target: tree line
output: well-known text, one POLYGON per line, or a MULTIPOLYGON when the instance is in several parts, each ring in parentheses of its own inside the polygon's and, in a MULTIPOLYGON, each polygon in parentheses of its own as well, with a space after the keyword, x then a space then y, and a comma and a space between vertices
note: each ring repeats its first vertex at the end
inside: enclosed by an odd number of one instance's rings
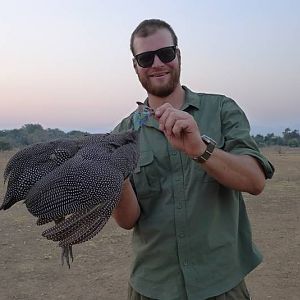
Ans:
POLYGON ((290 128, 286 128, 282 133, 282 136, 277 136, 273 134, 275 133, 268 133, 268 134, 264 136, 258 133, 255 137, 254 135, 253 137, 259 147, 262 147, 276 145, 294 147, 300 147, 300 139, 299 130, 291 130, 290 128))
POLYGON ((39 124, 26 124, 18 129, 4 130, 0 130, 0 151, 9 150, 16 148, 20 148, 19 149, 32 144, 41 142, 45 142, 61 138, 79 138, 89 133, 75 130, 68 132, 67 133, 59 129, 51 129, 49 128, 45 129, 39 124))
MULTIPOLYGON (((16 148, 22 148, 31 144, 41 142, 45 142, 60 138, 78 138, 90 133, 74 130, 67 133, 59 129, 51 129, 49 128, 45 129, 39 124, 26 124, 18 129, 4 130, 0 130, 0 151, 9 150, 16 148)), ((276 145, 286 146, 293 147, 300 147, 300 139, 299 130, 292 130, 289 128, 287 128, 283 131, 282 136, 277 136, 273 133, 269 133, 265 135, 258 134, 254 136, 252 136, 260 148, 261 147, 276 145)))

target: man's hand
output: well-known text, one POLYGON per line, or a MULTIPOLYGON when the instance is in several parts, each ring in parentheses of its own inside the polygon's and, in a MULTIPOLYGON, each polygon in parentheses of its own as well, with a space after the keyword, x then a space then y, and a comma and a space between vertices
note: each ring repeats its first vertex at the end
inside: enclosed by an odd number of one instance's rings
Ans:
POLYGON ((115 220, 119 226, 125 229, 129 229, 133 228, 138 219, 140 215, 140 209, 136 196, 134 192, 131 184, 128 178, 124 181, 122 188, 120 200, 113 212, 113 216, 115 220))
POLYGON ((159 128, 165 135, 171 145, 175 148, 186 153, 189 157, 197 156, 205 152, 206 146, 201 137, 200 131, 194 118, 189 114, 183 111, 175 109, 171 104, 166 103, 158 107, 155 111, 155 116, 159 123, 159 128))

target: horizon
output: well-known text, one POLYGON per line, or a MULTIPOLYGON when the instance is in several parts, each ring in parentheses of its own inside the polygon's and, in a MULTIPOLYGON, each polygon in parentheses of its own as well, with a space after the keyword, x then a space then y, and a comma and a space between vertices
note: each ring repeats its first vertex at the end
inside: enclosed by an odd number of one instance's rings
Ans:
MULTIPOLYGON (((36 124, 38 124, 42 126, 44 130, 51 129, 58 129, 66 133, 73 131, 78 131, 92 133, 90 134, 99 133, 105 133, 109 132, 113 130, 113 127, 100 128, 99 130, 94 128, 69 128, 49 127, 42 125, 44 124, 36 123, 28 123, 16 128, 17 127, 5 128, 0 128, 0 131, 7 131, 16 129, 20 129, 24 126, 28 124, 38 125, 36 124)), ((288 128, 292 131, 295 130, 300 130, 297 128, 295 128, 291 126, 283 126, 281 130, 280 128, 277 132, 276 129, 269 126, 265 127, 254 126, 250 126, 250 134, 255 136, 259 134, 263 135, 272 134, 272 133, 276 136, 283 136, 283 134, 284 130, 288 128)))

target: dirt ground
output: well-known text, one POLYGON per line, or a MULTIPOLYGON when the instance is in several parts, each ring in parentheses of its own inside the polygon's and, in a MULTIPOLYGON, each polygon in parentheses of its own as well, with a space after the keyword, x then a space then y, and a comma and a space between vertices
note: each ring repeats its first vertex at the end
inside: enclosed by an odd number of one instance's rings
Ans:
MULTIPOLYGON (((0 212, 0 300, 16 299, 21 300, 59 299, 90 300, 126 300, 128 272, 131 258, 131 250, 130 246, 131 232, 118 228, 112 219, 105 227, 102 232, 89 242, 74 247, 75 260, 70 269, 60 266, 60 248, 50 241, 44 239, 41 234, 44 228, 35 225, 35 220, 27 211, 24 205, 21 203, 8 210, 0 212)), ((300 224, 299 220, 300 212, 300 149, 277 148, 262 150, 276 167, 276 173, 273 179, 268 181, 264 192, 257 197, 245 195, 247 208, 252 225, 254 240, 264 255, 264 262, 247 277, 247 284, 253 299, 262 300, 268 299, 281 300, 300 300, 300 224)), ((0 175, 3 174, 4 167, 12 152, 2 152, 0 156, 0 175)), ((2 202, 5 187, 0 183, 0 201, 2 202)))

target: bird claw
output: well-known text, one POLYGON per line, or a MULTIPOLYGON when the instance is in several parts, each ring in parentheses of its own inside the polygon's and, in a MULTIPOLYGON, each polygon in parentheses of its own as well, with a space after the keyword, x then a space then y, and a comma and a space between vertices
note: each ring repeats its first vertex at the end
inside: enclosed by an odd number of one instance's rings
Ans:
POLYGON ((63 267, 65 260, 67 264, 70 269, 70 259, 71 257, 71 261, 72 263, 74 259, 72 250, 72 246, 70 245, 66 246, 62 246, 62 248, 61 261, 63 267))

